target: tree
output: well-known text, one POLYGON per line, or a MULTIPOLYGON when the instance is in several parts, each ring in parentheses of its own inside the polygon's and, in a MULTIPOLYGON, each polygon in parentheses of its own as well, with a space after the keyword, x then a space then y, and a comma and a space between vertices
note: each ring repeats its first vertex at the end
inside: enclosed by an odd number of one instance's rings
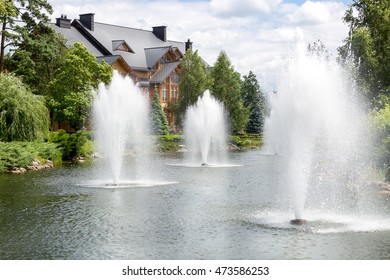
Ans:
POLYGON ((157 86, 155 86, 154 95, 151 105, 152 123, 153 133, 157 135, 167 135, 169 132, 168 122, 165 114, 161 105, 157 86))
POLYGON ((390 104, 386 104, 383 109, 377 110, 372 110, 369 115, 369 121, 370 127, 372 134, 374 143, 374 147, 376 147, 375 154, 378 159, 380 164, 386 169, 386 181, 390 182, 390 104))
POLYGON ((244 107, 240 94, 240 74, 235 71, 228 57, 224 51, 221 51, 215 63, 210 72, 210 75, 213 81, 211 88, 212 95, 222 102, 227 112, 230 123, 230 128, 233 133, 238 133, 243 132, 248 121, 249 113, 248 109, 244 107))
POLYGON ((194 105, 197 101, 199 96, 201 96, 207 88, 209 84, 209 81, 205 69, 205 64, 199 55, 197 51, 193 52, 192 48, 189 48, 186 52, 183 59, 181 63, 179 90, 178 104, 176 109, 177 119, 178 124, 180 124, 182 117, 185 113, 188 107, 194 105))
POLYGON ((43 97, 32 94, 25 86, 20 79, 13 75, 4 73, 0 75, 0 141, 28 141, 41 140, 45 137, 49 130, 49 112, 45 105, 45 101, 43 97))
POLYGON ((310 44, 309 42, 307 49, 308 53, 312 56, 316 56, 323 59, 328 60, 330 59, 331 55, 326 48, 324 43, 319 39, 310 44))
POLYGON ((383 99, 390 99, 390 8, 389 1, 367 0, 354 0, 345 14, 343 19, 349 26, 349 36, 344 41, 344 45, 338 49, 340 60, 346 63, 351 61, 356 71, 356 76, 358 84, 363 91, 373 107, 381 108, 384 104, 383 99))
POLYGON ((263 129, 264 121, 267 113, 266 110, 266 100, 264 95, 261 91, 255 74, 251 70, 248 75, 244 75, 244 79, 241 86, 241 96, 243 101, 244 107, 249 110, 249 120, 246 127, 246 132, 256 134, 262 133, 263 129))
POLYGON ((13 0, 15 1, 7 0, 1 0, 4 4, 0 10, 1 32, 0 55, 0 74, 4 69, 4 59, 6 46, 18 46, 23 39, 23 35, 30 32, 35 29, 35 28, 39 22, 45 23, 49 22, 49 18, 46 13, 52 14, 52 6, 45 0, 13 0))
POLYGON ((49 107, 52 111, 54 119, 61 122, 66 120, 76 131, 82 128, 90 114, 93 99, 92 90, 97 88, 100 82, 108 84, 112 76, 112 69, 106 62, 98 63, 96 58, 80 43, 75 43, 65 56, 63 64, 57 71, 56 76, 49 84, 49 90, 51 94, 49 101, 49 107))
POLYGON ((6 68, 21 78, 26 85, 29 85, 34 94, 48 95, 48 85, 50 81, 54 79, 55 72, 60 66, 63 61, 67 51, 65 40, 61 34, 55 31, 50 27, 40 23, 33 31, 23 36, 23 41, 15 51, 12 56, 6 56, 5 63, 6 68))

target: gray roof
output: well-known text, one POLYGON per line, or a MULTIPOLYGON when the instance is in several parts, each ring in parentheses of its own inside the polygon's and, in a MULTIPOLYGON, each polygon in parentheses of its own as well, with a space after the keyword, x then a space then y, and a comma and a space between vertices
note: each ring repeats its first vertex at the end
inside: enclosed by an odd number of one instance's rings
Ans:
POLYGON ((151 83, 162 83, 169 74, 173 72, 173 70, 181 63, 179 62, 169 62, 171 63, 166 63, 162 65, 161 69, 160 69, 151 77, 150 82, 151 83))
POLYGON ((77 42, 83 43, 91 53, 97 57, 108 55, 121 55, 128 65, 133 68, 139 70, 147 70, 154 66, 169 48, 178 49, 183 55, 185 51, 185 43, 167 40, 166 42, 156 37, 154 33, 150 31, 95 22, 93 31, 84 27, 80 21, 76 19, 72 22, 70 29, 66 28, 61 28, 53 24, 55 30, 63 34, 70 44, 77 42), (134 53, 115 49, 122 43, 125 43, 134 53))

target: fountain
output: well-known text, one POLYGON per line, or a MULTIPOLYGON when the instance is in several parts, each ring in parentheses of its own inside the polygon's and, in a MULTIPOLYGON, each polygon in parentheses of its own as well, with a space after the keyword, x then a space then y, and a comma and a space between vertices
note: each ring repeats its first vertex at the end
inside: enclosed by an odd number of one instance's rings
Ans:
POLYGON ((188 108, 186 112, 186 116, 184 126, 186 146, 190 150, 188 161, 201 166, 214 166, 224 164, 226 161, 226 133, 226 124, 223 105, 210 95, 209 91, 206 91, 198 100, 195 105, 188 108))
POLYGON ((293 225, 303 225, 307 223, 304 213, 306 208, 330 210, 339 212, 358 211, 367 214, 371 206, 366 190, 367 174, 367 157, 362 156, 362 151, 367 150, 365 140, 369 138, 365 133, 365 118, 354 91, 350 86, 345 72, 336 62, 314 55, 308 55, 304 44, 297 44, 296 50, 280 78, 280 82, 275 93, 270 99, 272 111, 265 125, 265 141, 272 146, 275 153, 281 158, 283 163, 281 181, 287 187, 289 195, 289 201, 293 209, 295 218, 289 222, 293 225))
POLYGON ((121 178, 122 166, 126 150, 130 149, 132 158, 135 163, 131 171, 133 177, 137 178, 143 176, 144 168, 148 161, 150 146, 147 139, 149 134, 148 117, 149 110, 148 97, 135 85, 129 77, 122 77, 119 73, 115 71, 112 78, 111 84, 106 88, 104 84, 100 84, 95 98, 94 107, 94 119, 96 130, 97 145, 99 153, 104 159, 110 174, 108 175, 111 179, 105 184, 108 186, 119 186, 122 184, 128 184, 121 178))

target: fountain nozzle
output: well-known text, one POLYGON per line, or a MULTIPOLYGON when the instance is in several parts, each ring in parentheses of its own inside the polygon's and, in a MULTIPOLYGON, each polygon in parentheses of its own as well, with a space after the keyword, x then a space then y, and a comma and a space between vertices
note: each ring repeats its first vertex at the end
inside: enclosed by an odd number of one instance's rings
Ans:
POLYGON ((290 224, 299 226, 304 225, 308 224, 307 223, 307 220, 303 219, 294 219, 290 221, 290 224))

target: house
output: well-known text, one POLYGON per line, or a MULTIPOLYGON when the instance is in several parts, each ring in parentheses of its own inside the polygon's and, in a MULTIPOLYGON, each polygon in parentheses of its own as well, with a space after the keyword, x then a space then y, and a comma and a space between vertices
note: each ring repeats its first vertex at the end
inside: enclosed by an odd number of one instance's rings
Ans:
POLYGON ((99 61, 103 60, 110 65, 121 74, 130 76, 136 84, 137 84, 149 94, 150 99, 153 98, 155 87, 158 87, 159 96, 170 126, 174 125, 175 117, 168 104, 177 100, 179 92, 178 88, 180 67, 180 63, 186 50, 192 47, 192 41, 182 42, 171 41, 167 39, 167 26, 156 26, 150 31, 95 22, 93 13, 87 14, 81 14, 78 19, 72 20, 63 15, 59 18, 57 18, 53 28, 67 39, 70 45, 76 42, 81 42, 99 61))

